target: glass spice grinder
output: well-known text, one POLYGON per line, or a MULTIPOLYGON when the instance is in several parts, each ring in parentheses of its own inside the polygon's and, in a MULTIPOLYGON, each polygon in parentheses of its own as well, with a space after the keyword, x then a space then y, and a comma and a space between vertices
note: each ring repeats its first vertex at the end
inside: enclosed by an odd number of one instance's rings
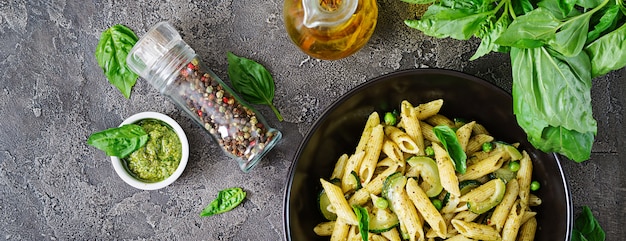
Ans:
POLYGON ((236 160, 242 171, 247 172, 258 163, 271 148, 276 145, 282 136, 281 132, 270 127, 261 115, 240 97, 216 75, 201 62, 200 58, 190 46, 184 42, 178 32, 167 22, 160 22, 151 28, 135 45, 129 53, 126 61, 129 68, 147 81, 162 94, 168 97, 195 122, 208 132, 226 154, 236 160))

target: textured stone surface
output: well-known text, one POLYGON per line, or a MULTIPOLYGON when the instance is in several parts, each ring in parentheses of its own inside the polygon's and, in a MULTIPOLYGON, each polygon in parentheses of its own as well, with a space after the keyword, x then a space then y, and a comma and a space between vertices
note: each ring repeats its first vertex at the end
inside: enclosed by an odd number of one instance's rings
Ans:
MULTIPOLYGON (((479 42, 431 38, 404 26, 402 20, 414 16, 415 8, 396 0, 379 0, 379 24, 368 45, 351 57, 336 61, 319 61, 299 52, 287 37, 282 20, 282 0, 137 1, 0 1, 0 216, 0 239, 17 240, 169 239, 238 240, 281 240, 283 235, 282 202, 287 174, 297 147, 310 126, 326 107, 350 89, 374 77, 401 69, 424 68, 442 68, 462 71, 485 79, 509 91, 511 87, 510 61, 507 55, 491 54, 475 61, 468 61, 479 42), (271 124, 283 132, 283 141, 249 174, 242 173, 195 124, 143 80, 139 80, 128 100, 108 83, 98 66, 93 54, 101 32, 114 24, 126 24, 141 37, 151 25, 164 20, 170 21, 216 74, 226 80, 226 51, 256 60, 266 66, 274 76, 277 85, 275 103, 286 119, 279 123, 267 107, 259 107, 271 124), (189 164, 180 179, 167 188, 155 191, 141 191, 128 186, 116 175, 104 153, 85 144, 90 133, 116 126, 126 117, 141 111, 158 111, 169 115, 180 123, 189 137, 191 148, 189 164), (198 214, 216 195, 218 190, 238 185, 248 191, 248 198, 241 206, 228 213, 201 219, 198 214)), ((607 240, 619 240, 625 236, 626 169, 624 109, 626 101, 626 69, 595 79, 592 93, 594 112, 599 129, 591 160, 582 164, 566 161, 563 165, 569 181, 576 212, 583 205, 590 206, 607 232, 607 240)))

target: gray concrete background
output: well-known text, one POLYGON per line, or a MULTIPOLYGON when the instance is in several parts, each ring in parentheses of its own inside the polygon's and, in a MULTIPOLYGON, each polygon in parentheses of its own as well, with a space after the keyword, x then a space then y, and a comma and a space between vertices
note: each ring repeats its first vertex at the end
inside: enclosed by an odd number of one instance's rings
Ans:
MULTIPOLYGON (((214 240, 281 240, 283 235, 282 200, 288 171, 298 145, 308 129, 325 108, 347 91, 371 78, 398 70, 417 68, 442 68, 462 71, 485 79, 509 91, 511 87, 510 59, 507 55, 491 54, 470 63, 469 59, 479 42, 431 38, 405 26, 401 20, 414 17, 415 7, 396 0, 379 0, 379 23, 369 44, 353 56, 337 61, 319 61, 299 52, 287 37, 282 20, 282 1, 277 0, 99 1, 60 0, 48 1, 2 1, 0 8, 0 239, 15 240, 119 239, 138 240, 191 239, 214 240), (275 104, 286 119, 279 123, 267 107, 259 107, 271 124, 283 132, 283 140, 251 173, 245 174, 217 148, 208 137, 171 103, 143 80, 137 82, 130 99, 126 99, 108 83, 95 61, 94 51, 101 32, 114 24, 124 24, 142 36, 153 23, 169 20, 210 67, 221 77, 226 79, 226 51, 258 61, 268 68, 276 82, 275 104), (180 123, 187 134, 191 145, 189 164, 180 179, 169 187, 155 191, 142 191, 126 185, 116 174, 104 153, 85 144, 90 133, 116 126, 125 118, 142 111, 158 111, 169 115, 180 123), (247 201, 233 211, 209 218, 200 218, 198 214, 216 195, 220 189, 241 185, 248 193, 247 201)), ((563 164, 571 188, 576 212, 583 205, 590 206, 607 233, 607 240, 620 240, 626 236, 626 193, 626 184, 624 105, 626 101, 626 70, 622 69, 594 80, 592 93, 594 113, 599 129, 591 160, 580 165, 566 160, 563 164)))

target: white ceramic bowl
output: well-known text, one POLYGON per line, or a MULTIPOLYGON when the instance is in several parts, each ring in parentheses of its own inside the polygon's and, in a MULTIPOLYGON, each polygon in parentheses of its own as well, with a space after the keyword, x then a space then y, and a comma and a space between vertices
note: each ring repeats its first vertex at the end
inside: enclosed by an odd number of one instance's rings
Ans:
POLYGON ((136 188, 144 190, 156 190, 168 186, 179 178, 186 166, 189 155, 189 144, 186 135, 183 130, 177 122, 168 116, 157 112, 142 112, 131 116, 124 120, 120 125, 131 124, 146 119, 153 119, 161 121, 169 125, 177 135, 182 145, 182 153, 180 162, 176 170, 170 177, 158 182, 145 182, 132 176, 119 158, 114 156, 111 156, 112 165, 119 177, 128 184, 136 188))

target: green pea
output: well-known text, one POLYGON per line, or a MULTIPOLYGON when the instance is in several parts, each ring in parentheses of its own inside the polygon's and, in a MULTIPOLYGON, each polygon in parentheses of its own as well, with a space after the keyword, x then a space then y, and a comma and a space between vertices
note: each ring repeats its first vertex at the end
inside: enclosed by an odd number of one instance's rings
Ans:
POLYGON ((391 112, 386 112, 384 116, 384 121, 386 125, 395 126, 397 122, 397 118, 396 115, 391 112))
POLYGON ((429 146, 425 148, 425 154, 428 156, 434 156, 434 148, 433 150, 432 146, 429 146))
POLYGON ((536 191, 539 190, 541 185, 540 184, 538 181, 532 181, 530 186, 530 190, 532 191, 536 191))
POLYGON ((509 162, 509 170, 513 172, 517 172, 520 168, 520 166, 519 162, 515 161, 511 161, 513 162, 509 162))
POLYGON ((439 212, 443 207, 443 202, 441 200, 437 199, 432 199, 431 203, 432 201, 432 203, 439 212))
POLYGON ((493 144, 490 142, 486 142, 482 144, 482 150, 485 152, 489 152, 493 150, 493 144))
POLYGON ((381 209, 386 209, 388 206, 388 201, 384 198, 380 197, 382 198, 378 198, 375 202, 375 206, 381 209))

